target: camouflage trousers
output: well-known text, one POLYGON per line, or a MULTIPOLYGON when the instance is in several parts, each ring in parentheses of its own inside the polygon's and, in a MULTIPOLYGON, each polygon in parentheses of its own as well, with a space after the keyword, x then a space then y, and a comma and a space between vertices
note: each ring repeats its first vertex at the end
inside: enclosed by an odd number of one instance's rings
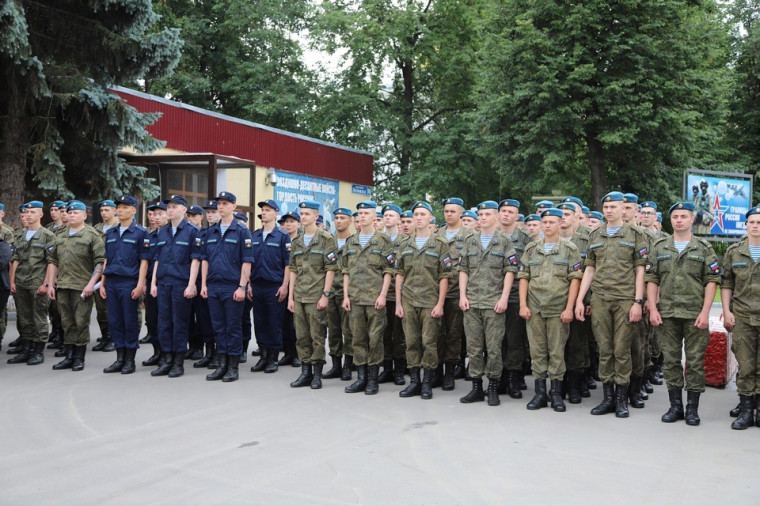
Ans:
POLYGON ((81 296, 82 290, 64 289, 58 289, 56 294, 58 310, 61 316, 62 325, 64 332, 64 343, 69 345, 86 346, 90 341, 90 335, 89 328, 92 310, 94 302, 94 295, 84 299, 81 296))
POLYGON ((760 326, 752 326, 747 319, 737 317, 735 327, 733 331, 731 348, 735 355, 739 365, 736 382, 738 394, 747 396, 760 395, 760 326))
POLYGON ((613 383, 617 385, 629 385, 632 367, 631 351, 632 341, 636 336, 636 324, 628 321, 630 308, 634 302, 630 300, 622 300, 606 301, 594 293, 591 300, 592 311, 591 309, 592 328, 599 350, 599 376, 603 383, 613 383))
POLYGON ((342 355, 353 356, 352 334, 350 326, 349 314, 342 309, 342 296, 336 296, 329 299, 327 311, 328 327, 328 340, 329 352, 330 356, 341 357, 342 355))
POLYGON ((502 354, 502 343, 504 339, 506 318, 504 313, 498 314, 492 309, 479 309, 471 308, 464 313, 464 324, 467 346, 467 352, 469 356, 468 371, 471 377, 478 379, 485 375, 490 379, 497 379, 501 377, 503 367, 502 354), (487 360, 483 357, 487 350, 487 360))
POLYGON ((464 334, 464 315, 458 304, 458 299, 452 299, 446 298, 444 305, 444 315, 437 343, 438 353, 438 363, 441 364, 449 362, 455 362, 459 360, 462 349, 462 341, 464 334))
POLYGON ((694 392, 705 392, 704 358, 709 339, 709 329, 698 329, 694 324, 695 318, 663 318, 663 323, 658 327, 664 362, 663 374, 668 390, 676 390, 685 389, 694 392), (686 374, 681 362, 682 354, 682 348, 686 358, 686 374))
POLYGON ((353 348, 354 364, 359 365, 381 365, 384 359, 383 346, 383 338, 387 320, 385 308, 377 310, 374 306, 353 304, 349 316, 350 325, 353 336, 353 348))
POLYGON ((294 320, 296 335, 296 349, 300 360, 305 364, 314 364, 325 363, 325 345, 327 329, 327 309, 317 310, 317 303, 307 303, 295 302, 294 320))
POLYGON ((47 295, 36 295, 36 288, 18 288, 14 296, 17 315, 17 325, 20 337, 35 342, 47 342, 48 338, 48 307, 50 302, 47 295))
POLYGON ((404 312, 403 325, 406 344, 406 357, 409 368, 437 369, 438 362, 437 341, 442 319, 431 317, 432 307, 424 308, 414 306, 402 301, 404 312))
POLYGON ((544 318, 540 316, 539 312, 531 310, 532 314, 527 323, 527 333, 530 346, 531 365, 533 376, 537 379, 543 379, 562 380, 566 371, 565 358, 565 348, 570 332, 570 324, 563 323, 559 317, 544 318))

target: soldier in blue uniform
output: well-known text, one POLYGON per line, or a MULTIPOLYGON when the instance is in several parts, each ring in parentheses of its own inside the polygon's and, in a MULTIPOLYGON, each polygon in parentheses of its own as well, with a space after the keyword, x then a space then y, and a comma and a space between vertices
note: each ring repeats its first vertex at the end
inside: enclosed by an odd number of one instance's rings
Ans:
POLYGON ((150 288, 152 284, 157 244, 158 231, 167 224, 166 205, 162 201, 148 206, 147 209, 151 216, 153 228, 148 232, 149 250, 148 268, 146 278, 145 312, 145 316, 147 331, 145 338, 141 339, 139 343, 150 343, 153 348, 153 355, 141 363, 146 367, 157 365, 161 355, 161 350, 158 338, 158 309, 157 298, 151 294, 150 288))
POLYGON ((236 206, 236 195, 227 191, 221 191, 217 197, 217 207, 221 221, 208 229, 202 255, 202 282, 201 295, 208 300, 217 348, 218 368, 205 378, 210 381, 221 380, 225 382, 236 381, 239 377, 238 366, 243 349, 243 339, 241 323, 247 287, 253 260, 251 235, 246 226, 235 219, 233 215, 236 206))
POLYGON ((134 222, 137 202, 133 196, 125 195, 118 199, 116 206, 118 225, 109 229, 105 235, 106 260, 100 288, 100 296, 106 300, 110 333, 117 355, 116 362, 104 369, 104 373, 116 373, 129 374, 135 372, 135 356, 138 346, 139 335, 138 318, 138 300, 145 292, 146 276, 151 249, 147 230, 134 222))
MULTIPOLYGON (((215 360, 216 354, 216 347, 209 309, 207 300, 202 297, 195 297, 193 300, 193 312, 195 320, 194 330, 199 336, 205 348, 205 353, 202 358, 193 364, 193 368, 207 368, 216 369, 218 365, 215 360)), ((208 200, 203 207, 208 225, 209 226, 201 228, 201 240, 204 244, 208 228, 219 221, 219 217, 217 208, 217 204, 215 200, 208 200)), ((196 282, 196 286, 199 294, 201 287, 201 276, 199 275, 196 282)))

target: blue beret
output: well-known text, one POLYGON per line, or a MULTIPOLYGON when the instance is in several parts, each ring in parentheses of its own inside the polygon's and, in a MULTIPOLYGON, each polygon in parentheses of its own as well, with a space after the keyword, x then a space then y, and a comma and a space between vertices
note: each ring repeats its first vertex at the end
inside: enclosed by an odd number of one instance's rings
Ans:
POLYGON ((582 213, 588 215, 590 213, 590 209, 586 206, 581 206, 582 213))
POLYGON ((525 218, 526 217, 522 214, 518 214, 518 220, 516 221, 523 222, 524 222, 525 218))
POLYGON ((576 203, 569 201, 566 202, 563 202, 557 205, 556 209, 564 210, 577 211, 576 203))
POLYGON ((100 207, 111 207, 115 208, 116 206, 115 202, 113 200, 107 199, 99 202, 98 205, 100 207))
POLYGON ((5 209, 5 205, 2 203, 0 203, 0 211, 4 210, 5 209))
POLYGON ((641 208, 648 207, 653 209, 657 211, 658 207, 656 203, 652 201, 643 201, 640 206, 641 208))
POLYGON ((19 213, 23 212, 25 209, 26 203, 23 203, 19 205, 18 209, 19 213))
POLYGON ((461 218, 469 217, 470 218, 477 220, 478 218, 477 214, 473 211, 468 209, 469 210, 466 210, 462 213, 461 218))
POLYGON ((44 205, 41 201, 35 201, 30 201, 24 204, 23 205, 25 209, 30 209, 37 208, 41 209, 45 206, 44 205))
POLYGON ((163 202, 158 202, 152 204, 147 207, 147 210, 149 210, 153 211, 157 209, 160 209, 166 211, 167 209, 167 205, 163 202))
POLYGON ((663 220, 663 216, 661 212, 657 212, 656 214, 657 218, 657 221, 661 223, 663 220))
POLYGON ((268 199, 257 203, 259 204, 256 205, 260 208, 264 208, 262 207, 267 206, 273 209, 277 212, 279 212, 279 205, 275 201, 271 199, 268 199))
POLYGON ((382 219, 383 217, 383 213, 379 211, 378 212, 377 210, 376 215, 378 219, 382 219))
POLYGON ((362 201, 357 204, 356 208, 359 209, 372 209, 377 208, 377 203, 371 200, 365 200, 367 201, 362 201))
POLYGON ((68 202, 67 209, 67 213, 68 211, 77 210, 86 211, 87 207, 83 202, 75 200, 73 200, 68 202))
POLYGON ((464 206, 464 201, 460 198, 456 197, 452 197, 443 200, 443 205, 453 204, 455 205, 464 206))
POLYGON ((318 202, 317 201, 309 200, 305 200, 300 203, 299 206, 300 209, 311 209, 316 210, 318 211, 320 206, 318 202))
POLYGON ((624 196, 622 192, 614 191, 609 193, 603 197, 602 202, 615 202, 620 201, 621 203, 624 199, 624 196))
POLYGON ((496 202, 492 200, 488 200, 482 202, 477 205, 477 209, 480 210, 487 209, 491 209, 498 210, 500 205, 496 202))
POLYGON ((435 217, 433 217, 431 221, 431 224, 436 224, 437 222, 435 217))
POLYGON ((550 208, 554 207, 554 203, 551 201, 546 200, 542 200, 542 201, 537 202, 535 206, 536 210, 538 211, 545 208, 550 208))
POLYGON ((392 204, 386 204, 382 209, 382 213, 385 214, 385 212, 389 211, 393 211, 400 215, 401 215, 403 211, 400 207, 396 205, 391 203, 392 204))
POLYGON ((558 208, 550 208, 543 210, 540 215, 543 219, 543 217, 552 216, 562 218, 564 217, 562 210, 558 208))
POLYGON ((236 196, 232 193, 228 191, 223 191, 218 194, 216 201, 217 200, 225 200, 235 204, 237 200, 236 196))
POLYGON ((187 214, 198 215, 203 215, 203 210, 200 206, 196 205, 193 205, 188 208, 187 213, 187 214))
POLYGON ((244 223, 248 223, 248 218, 246 214, 241 212, 235 212, 233 215, 236 220, 240 220, 246 222, 244 223))
POLYGON ((534 221, 540 221, 541 219, 541 217, 537 214, 529 214, 529 215, 525 217, 525 223, 528 223, 534 221))
POLYGON ((693 202, 686 201, 678 202, 671 206, 669 210, 669 214, 676 210, 685 210, 693 212, 697 208, 693 202))
POLYGON ((751 215, 760 214, 760 204, 749 209, 745 215, 745 218, 749 218, 751 215))
POLYGON ((500 201, 498 205, 499 209, 504 206, 508 206, 515 207, 519 209, 520 205, 520 201, 513 199, 505 199, 501 201, 500 201))
POLYGON ((406 210, 401 213, 401 217, 404 218, 413 218, 413 212, 410 210, 406 210))
POLYGON ((423 208, 430 212, 432 214, 433 212, 432 207, 428 202, 422 201, 417 201, 412 207, 412 211, 413 211, 419 208, 423 208))
POLYGON ((65 203, 64 202, 59 200, 54 200, 56 201, 52 201, 49 205, 50 208, 58 208, 65 207, 65 203))
POLYGON ((174 203, 179 204, 185 206, 187 206, 187 201, 183 196, 179 195, 170 195, 168 199, 166 199, 163 201, 165 204, 174 203))
POLYGON ((562 203, 571 202, 576 204, 578 208, 582 208, 583 204, 582 200, 577 197, 573 196, 568 196, 564 198, 561 200, 562 203))
POLYGON ((356 218, 357 216, 358 218, 358 211, 356 211, 352 213, 352 217, 356 218))
POLYGON ((137 207, 137 201, 134 197, 127 195, 122 195, 118 200, 118 204, 122 204, 137 207))
POLYGON ((278 223, 282 224, 287 218, 291 218, 299 222, 299 224, 301 220, 300 218, 300 214, 296 211, 291 211, 282 215, 280 219, 279 218, 278 223))
POLYGON ((630 193, 625 193, 623 196, 623 202, 628 203, 638 203, 638 197, 636 194, 630 193))
POLYGON ((324 224, 324 216, 320 214, 317 219, 316 222, 318 224, 324 224))
POLYGON ((218 209, 216 200, 207 200, 204 206, 203 207, 204 209, 209 210, 209 209, 214 210, 218 209))
POLYGON ((604 220, 604 217, 602 213, 598 211, 591 211, 590 213, 590 217, 602 221, 604 220))
POLYGON ((349 209, 344 207, 340 207, 333 211, 333 215, 335 216, 342 215, 348 216, 352 216, 352 211, 349 209))

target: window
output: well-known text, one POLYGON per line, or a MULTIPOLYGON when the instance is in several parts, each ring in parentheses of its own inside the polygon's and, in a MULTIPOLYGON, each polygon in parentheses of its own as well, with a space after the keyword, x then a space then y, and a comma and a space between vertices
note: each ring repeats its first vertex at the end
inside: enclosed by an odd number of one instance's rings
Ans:
POLYGON ((175 194, 184 196, 188 202, 188 206, 193 205, 204 205, 208 197, 208 171, 205 169, 167 169, 167 195, 175 194))

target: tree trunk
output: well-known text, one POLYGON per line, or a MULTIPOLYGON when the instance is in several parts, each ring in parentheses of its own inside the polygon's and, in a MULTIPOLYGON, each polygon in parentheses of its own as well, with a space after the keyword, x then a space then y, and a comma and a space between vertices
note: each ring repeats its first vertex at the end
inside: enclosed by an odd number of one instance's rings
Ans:
POLYGON ((25 132, 26 122, 24 116, 24 102, 25 92, 18 89, 19 80, 12 70, 6 81, 6 96, 3 102, 8 110, 0 112, 0 116, 5 116, 5 120, 0 122, 0 171, 2 178, 0 185, 0 202, 4 204, 6 213, 3 221, 13 227, 19 226, 20 222, 17 210, 20 204, 24 202, 25 192, 25 178, 27 170, 26 160, 27 148, 25 141, 25 132))
MULTIPOLYGON (((412 154, 411 143, 411 138, 413 130, 413 105, 414 99, 413 78, 414 68, 412 62, 407 62, 401 68, 404 87, 404 92, 402 108, 403 114, 402 120, 403 128, 399 142, 400 149, 399 158, 399 176, 402 180, 410 170, 410 166, 412 154)), ((408 194, 405 188, 398 188, 399 195, 404 196, 408 194)))
POLYGON ((591 194, 592 204, 589 208, 601 210, 601 203, 602 199, 607 192, 607 176, 605 162, 605 153, 600 141, 593 134, 586 134, 586 141, 589 152, 589 163, 591 183, 591 194))

